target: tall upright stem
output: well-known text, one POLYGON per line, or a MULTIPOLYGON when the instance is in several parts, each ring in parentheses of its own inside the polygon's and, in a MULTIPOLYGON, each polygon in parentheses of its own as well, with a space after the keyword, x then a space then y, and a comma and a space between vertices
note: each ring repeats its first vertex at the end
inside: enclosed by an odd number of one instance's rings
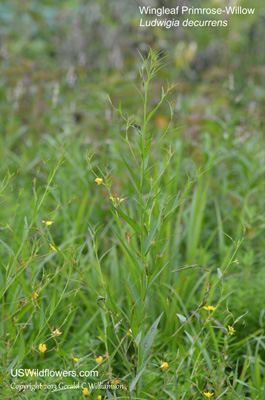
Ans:
POLYGON ((142 168, 141 173, 140 194, 140 214, 141 236, 141 258, 143 262, 144 260, 144 217, 143 196, 143 189, 145 170, 145 141, 146 135, 147 115, 147 111, 148 89, 148 85, 149 81, 147 80, 145 84, 145 88, 144 107, 144 117, 142 133, 142 144, 141 148, 142 152, 142 168))

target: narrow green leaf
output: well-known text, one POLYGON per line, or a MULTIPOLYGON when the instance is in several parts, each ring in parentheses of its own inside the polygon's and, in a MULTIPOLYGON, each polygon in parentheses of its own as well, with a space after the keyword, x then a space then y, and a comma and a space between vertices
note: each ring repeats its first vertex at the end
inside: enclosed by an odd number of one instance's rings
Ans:
POLYGON ((144 265, 139 258, 136 257, 132 251, 130 251, 130 250, 121 237, 115 229, 113 227, 113 230, 116 236, 125 250, 129 257, 129 260, 132 266, 134 267, 136 266, 141 268, 139 269, 138 267, 138 271, 141 272, 141 270, 145 271, 145 267, 144 265))
POLYGON ((128 223, 134 230, 136 232, 140 234, 141 234, 141 230, 137 223, 132 219, 125 214, 119 209, 111 205, 112 209, 113 209, 128 223))
POLYGON ((169 242, 169 239, 167 239, 167 240, 163 247, 159 253, 160 257, 162 257, 163 256, 169 242))
POLYGON ((252 386, 247 384, 244 382, 238 379, 236 379, 236 382, 240 383, 240 384, 249 388, 258 392, 258 390, 252 386))
POLYGON ((259 392, 261 392, 262 388, 262 380, 260 366, 260 359, 258 355, 255 360, 255 385, 259 392))
POLYGON ((0 239, 0 243, 2 243, 2 244, 9 252, 10 253, 14 256, 15 256, 15 255, 11 247, 4 242, 4 241, 0 239))
POLYGON ((108 397, 106 398, 110 399, 114 399, 113 395, 107 388, 107 395, 108 397))
POLYGON ((159 216, 156 222, 152 228, 146 239, 144 243, 144 254, 145 256, 148 252, 150 248, 152 241, 157 230, 159 229, 160 225, 162 212, 160 212, 159 216))
POLYGON ((148 288, 148 290, 151 286, 163 271, 172 259, 172 257, 158 272, 154 277, 150 283, 149 282, 148 288))
POLYGON ((248 311, 245 312, 245 313, 237 318, 234 323, 235 324, 241 320, 244 316, 248 314, 248 311))
POLYGON ((140 91, 137 87, 133 82, 131 82, 134 87, 140 96, 143 102, 144 102, 144 97, 140 91))
POLYGON ((5 280, 4 282, 4 277, 2 273, 1 268, 0 269, 0 292, 1 290, 4 286, 5 280))
POLYGON ((43 304, 40 312, 39 323, 39 331, 41 331, 44 325, 44 315, 43 304))
POLYGON ((185 330, 184 331, 185 333, 192 344, 194 344, 194 341, 191 335, 185 330))
POLYGON ((228 388, 226 388, 216 399, 216 400, 221 399, 223 399, 223 395, 230 389, 228 388))
POLYGON ((167 99, 169 97, 170 93, 169 91, 161 100, 158 104, 149 114, 146 120, 146 122, 148 122, 156 112, 167 99))
POLYGON ((108 285, 106 289, 107 295, 107 302, 110 309, 112 313, 116 314, 120 313, 119 312, 118 306, 117 308, 115 301, 114 303, 110 290, 109 286, 108 285))
POLYGON ((148 138, 147 143, 145 149, 145 157, 147 157, 149 155, 151 147, 152 139, 154 131, 154 129, 153 129, 150 134, 148 138))
POLYGON ((25 344, 24 337, 22 331, 20 333, 19 340, 19 344, 18 357, 18 361, 20 364, 23 360, 25 353, 25 344))
POLYGON ((0 339, 3 335, 4 337, 4 331, 5 333, 4 329, 4 326, 3 321, 0 321, 0 339))
POLYGON ((142 356, 143 360, 144 360, 149 356, 154 339, 158 324, 164 313, 163 311, 153 324, 146 334, 141 344, 142 356))
POLYGON ((12 370, 17 363, 18 361, 18 355, 17 355, 10 364, 7 368, 6 371, 7 372, 11 371, 11 368, 12 370))
POLYGON ((128 143, 128 141, 121 135, 116 131, 114 129, 114 133, 118 135, 127 145, 128 143))
POLYGON ((176 314, 178 317, 181 323, 182 323, 186 322, 187 318, 186 317, 181 315, 181 314, 176 313, 176 314))
POLYGON ((171 399, 176 400, 176 397, 170 392, 164 389, 163 392, 165 392, 171 399))
POLYGON ((136 283, 132 281, 132 280, 129 275, 128 280, 128 282, 130 290, 130 293, 133 300, 135 304, 139 307, 141 300, 141 298, 137 289, 136 284, 136 283))
POLYGON ((138 371, 137 375, 135 377, 132 381, 130 386, 130 390, 131 392, 134 391, 134 390, 139 379, 143 373, 147 365, 148 361, 148 358, 141 366, 138 371))
POLYGON ((144 164, 144 171, 146 171, 148 166, 149 158, 149 156, 146 156, 144 164))
POLYGON ((179 200, 180 193, 179 191, 176 197, 172 206, 171 210, 166 213, 165 218, 167 218, 169 216, 180 206, 181 202, 179 200))
POLYGON ((24 227, 22 240, 26 240, 25 239, 28 235, 28 233, 29 229, 27 219, 25 215, 24 220, 24 227))
POLYGON ((151 388, 155 386, 153 385, 156 385, 159 378, 163 375, 164 371, 162 369, 161 372, 158 376, 157 374, 154 379, 150 381, 149 382, 148 384, 143 387, 142 391, 146 393, 149 393, 151 388))
POLYGON ((56 297, 56 293, 54 291, 50 304, 50 316, 52 316, 55 308, 56 297))
POLYGON ((142 331, 140 331, 136 337, 134 341, 137 347, 139 345, 141 341, 142 331))
POLYGON ((138 190, 139 192, 140 190, 140 185, 138 180, 135 174, 124 158, 122 157, 123 160, 133 180, 133 181, 135 184, 138 190))

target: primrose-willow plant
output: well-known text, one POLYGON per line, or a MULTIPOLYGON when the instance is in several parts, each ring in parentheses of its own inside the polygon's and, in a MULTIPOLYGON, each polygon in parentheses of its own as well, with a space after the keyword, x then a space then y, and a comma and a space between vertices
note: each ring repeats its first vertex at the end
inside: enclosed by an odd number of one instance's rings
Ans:
MULTIPOLYGON (((153 289, 165 271, 170 261, 165 255, 169 240, 162 229, 190 190, 194 182, 190 180, 182 194, 179 193, 166 197, 163 191, 162 182, 172 156, 172 148, 168 147, 162 159, 162 166, 157 164, 151 156, 152 151, 156 152, 165 137, 176 130, 172 125, 174 110, 169 98, 176 85, 167 85, 166 89, 162 88, 160 101, 153 109, 149 110, 150 96, 149 98, 150 84, 164 65, 165 58, 158 53, 151 50, 145 59, 141 54, 142 64, 139 73, 141 84, 140 88, 133 84, 141 103, 139 115, 127 116, 123 110, 121 102, 116 108, 109 97, 111 104, 125 124, 125 135, 116 131, 118 135, 127 146, 131 155, 131 159, 121 156, 130 176, 135 190, 135 197, 129 201, 135 203, 135 207, 127 207, 125 199, 112 192, 112 179, 108 170, 104 174, 100 169, 96 173, 92 166, 92 158, 89 154, 87 158, 90 167, 95 176, 95 182, 99 185, 103 185, 108 190, 112 214, 117 223, 118 229, 113 229, 126 259, 126 272, 129 288, 129 296, 131 300, 130 315, 126 315, 129 331, 137 351, 134 360, 136 367, 133 379, 130 386, 131 392, 137 388, 137 396, 141 391, 141 386, 138 382, 150 358, 151 349, 157 327, 163 312, 159 316, 150 328, 145 331, 144 321, 148 312, 148 305, 152 299, 153 289), (152 121, 163 104, 167 104, 169 109, 169 120, 163 133, 158 136, 152 121), (124 231, 123 219, 128 224, 124 231)), ((103 281, 100 265, 97 257, 98 270, 101 277, 104 295, 99 298, 106 300, 106 308, 114 303, 103 281)), ((95 234, 91 231, 92 239, 95 234)), ((108 330, 105 323, 105 332, 108 330)))
MULTIPOLYGON (((167 190, 167 186, 175 178, 174 171, 170 167, 173 151, 164 139, 178 129, 173 126, 174 107, 169 99, 175 85, 167 85, 166 89, 161 89, 161 96, 154 108, 150 110, 150 105, 153 101, 151 83, 163 66, 165 59, 158 53, 151 50, 146 58, 142 57, 142 65, 139 70, 140 88, 133 84, 140 101, 139 113, 129 116, 125 113, 121 103, 117 108, 109 97, 110 103, 124 123, 125 127, 124 131, 116 132, 127 148, 120 157, 128 172, 134 195, 127 198, 126 193, 116 193, 113 189, 115 181, 108 169, 95 171, 91 155, 87 156, 89 166, 95 177, 95 184, 106 187, 108 193, 110 210, 116 224, 111 224, 111 229, 116 241, 122 265, 120 267, 123 285, 114 294, 106 282, 106 278, 101 266, 101 261, 105 254, 98 256, 98 228, 90 229, 91 239, 95 253, 95 262, 101 282, 98 292, 98 303, 101 309, 104 328, 103 336, 108 358, 108 376, 113 378, 112 362, 119 356, 125 371, 123 380, 127 385, 127 399, 138 398, 145 399, 159 378, 171 365, 161 355, 169 343, 174 341, 181 330, 194 321, 201 309, 205 306, 208 311, 215 312, 215 307, 207 305, 207 298, 213 299, 213 292, 207 287, 203 298, 190 315, 184 316, 175 311, 174 316, 181 325, 175 329, 170 323, 162 325, 168 330, 155 353, 153 349, 155 336, 159 334, 158 328, 165 317, 169 322, 172 318, 172 311, 163 296, 168 296, 168 291, 175 295, 175 289, 171 283, 171 273, 194 267, 188 266, 176 269, 171 267, 176 255, 168 250, 171 237, 169 228, 177 214, 180 206, 189 193, 194 183, 201 175, 200 169, 181 191, 175 191, 176 185, 167 190), (155 119, 159 109, 167 104, 169 111, 168 121, 163 131, 156 129, 155 119), (155 376, 145 380, 147 371, 151 363, 155 372, 155 376)), ((197 336, 195 341, 185 330, 189 345, 182 355, 178 354, 171 357, 171 364, 179 363, 177 373, 185 360, 189 359, 198 345, 200 350, 190 375, 194 380, 196 368, 201 365, 199 355, 204 355, 210 368, 212 364, 204 347, 209 339, 209 333, 204 337, 200 337, 211 318, 211 312, 201 327, 198 336, 195 327, 191 326, 192 335, 197 336)), ((238 243, 227 264, 226 270, 232 264, 240 243, 238 243)), ((167 385, 172 385, 173 374, 164 385, 163 390, 168 394, 167 385)), ((223 274, 219 271, 213 288, 222 281, 223 274)), ((200 387, 205 383, 196 383, 199 395, 203 393, 200 387)), ((232 325, 226 336, 234 334, 232 325)), ((205 388, 205 397, 213 392, 205 388)), ((218 345, 215 335, 211 331, 217 349, 218 345)))

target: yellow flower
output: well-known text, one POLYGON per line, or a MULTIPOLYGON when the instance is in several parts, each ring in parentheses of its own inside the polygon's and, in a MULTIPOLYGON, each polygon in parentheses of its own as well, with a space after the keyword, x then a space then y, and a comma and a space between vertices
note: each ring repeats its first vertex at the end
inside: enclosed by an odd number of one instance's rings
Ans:
POLYGON ((57 251, 57 250, 50 242, 50 246, 53 251, 57 251))
POLYGON ((103 399, 102 398, 102 396, 100 395, 96 398, 99 400, 103 399))
POLYGON ((37 299, 39 297, 38 293, 35 292, 33 296, 34 299, 37 299))
POLYGON ((203 392, 206 397, 209 398, 214 395, 214 391, 213 393, 207 392, 203 392))
POLYGON ((58 336, 62 334, 62 332, 60 332, 57 328, 53 333, 54 336, 58 336))
POLYGON ((47 226, 49 226, 53 224, 55 222, 53 221, 48 221, 42 220, 42 224, 43 223, 47 226))
POLYGON ((95 181, 98 185, 102 184, 103 180, 100 178, 96 178, 95 181))
POLYGON ((228 325, 228 330, 230 335, 233 335, 235 332, 236 331, 233 326, 228 325))
POLYGON ((80 358, 75 358, 77 357, 73 358, 75 362, 77 362, 82 359, 80 358))
POLYGON ((202 308, 209 311, 213 311, 217 308, 215 307, 210 305, 209 306, 205 306, 202 308))
POLYGON ((99 364, 103 361, 103 357, 101 356, 100 356, 96 358, 96 363, 99 364))
POLYGON ((119 381, 117 378, 116 380, 112 380, 111 382, 114 386, 115 383, 116 385, 120 382, 119 381))
POLYGON ((168 363, 167 362, 163 362, 160 367, 161 369, 166 370, 168 367, 168 363))
POLYGON ((121 202, 125 200, 126 199, 122 198, 110 196, 110 201, 111 199, 113 203, 121 202))
POLYGON ((39 350, 44 353, 47 349, 47 346, 44 344, 39 344, 39 350))
POLYGON ((87 396, 91 395, 90 394, 88 390, 88 388, 84 388, 83 392, 82 390, 83 395, 87 396))

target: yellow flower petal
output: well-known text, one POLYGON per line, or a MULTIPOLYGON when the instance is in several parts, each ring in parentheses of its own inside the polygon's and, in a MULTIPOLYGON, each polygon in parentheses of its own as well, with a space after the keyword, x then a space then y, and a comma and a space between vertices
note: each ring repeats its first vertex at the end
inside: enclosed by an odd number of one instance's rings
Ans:
POLYGON ((73 358, 75 362, 77 362, 82 359, 80 358, 75 358, 77 357, 73 358))
POLYGON ((228 331, 230 335, 233 335, 236 331, 233 326, 228 325, 228 331))
POLYGON ((102 398, 102 396, 100 394, 97 398, 97 400, 101 400, 102 398))
POLYGON ((168 363, 167 362, 163 362, 160 367, 162 370, 166 370, 168 367, 168 363))
POLYGON ((53 221, 48 221, 42 220, 42 224, 43 223, 47 226, 49 226, 53 224, 55 222, 53 221))
POLYGON ((101 356, 100 356, 96 358, 96 363, 99 364, 103 361, 103 357, 101 356))
POLYGON ((209 311, 213 311, 217 308, 215 307, 210 305, 209 306, 205 306, 202 308, 209 311))
POLYGON ((126 199, 122 198, 110 196, 109 199, 114 203, 121 202, 125 200, 126 199))
POLYGON ((103 180, 100 178, 96 178, 95 181, 98 185, 102 184, 103 180))
POLYGON ((39 344, 39 351, 43 352, 43 353, 47 350, 47 346, 44 344, 39 344))
POLYGON ((204 392, 204 395, 208 398, 209 398, 214 395, 214 391, 213 393, 208 392, 204 392))
POLYGON ((33 296, 34 299, 37 299, 39 297, 38 293, 35 292, 33 296))
POLYGON ((58 336, 62 334, 62 332, 60 332, 57 328, 53 333, 54 336, 58 336))
POLYGON ((82 392, 84 394, 82 395, 89 396, 90 394, 88 390, 88 388, 84 388, 82 392))

